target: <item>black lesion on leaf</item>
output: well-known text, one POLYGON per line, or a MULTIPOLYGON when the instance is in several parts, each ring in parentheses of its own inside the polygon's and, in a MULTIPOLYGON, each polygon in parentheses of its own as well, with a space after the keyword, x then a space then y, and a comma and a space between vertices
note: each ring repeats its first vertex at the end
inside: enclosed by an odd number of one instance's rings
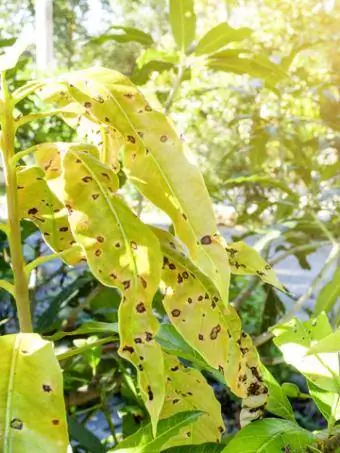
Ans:
POLYGON ((177 281, 180 285, 183 281, 183 276, 182 278, 181 274, 178 274, 177 279, 177 281))
POLYGON ((141 371, 145 370, 144 369, 142 364, 139 364, 138 367, 139 370, 141 371))
POLYGON ((247 396, 255 395, 259 395, 264 392, 261 392, 261 387, 259 383, 255 382, 254 382, 250 384, 247 390, 247 396))
POLYGON ((219 364, 218 369, 221 373, 224 373, 224 367, 221 365, 220 366, 219 364))
POLYGON ((135 343, 137 344, 141 344, 143 342, 141 338, 140 337, 136 337, 134 340, 135 343))
POLYGON ((272 269, 272 266, 270 264, 266 264, 265 266, 265 270, 269 270, 268 271, 272 269))
POLYGON ((122 350, 124 352, 129 352, 130 354, 134 353, 134 348, 131 346, 127 345, 123 347, 122 350))
POLYGON ((88 101, 87 100, 84 104, 84 107, 87 108, 91 108, 92 107, 92 103, 88 101))
POLYGON ((202 301, 204 299, 203 295, 201 295, 198 297, 198 301, 202 301))
POLYGON ((224 428, 221 426, 219 426, 218 429, 221 434, 224 432, 224 428))
POLYGON ((258 369, 255 367, 251 367, 250 369, 253 375, 257 380, 261 382, 263 381, 262 377, 259 373, 258 369))
POLYGON ((99 194, 92 194, 91 196, 93 200, 95 200, 99 198, 99 194))
POLYGON ((96 238, 99 243, 103 243, 104 241, 104 237, 100 235, 98 236, 96 237, 98 238, 96 238))
POLYGON ((142 313, 146 311, 145 304, 142 302, 138 303, 136 306, 136 310, 138 313, 142 313))
POLYGON ((193 303, 193 301, 191 297, 190 296, 187 300, 187 301, 189 304, 193 303))
POLYGON ((62 227, 60 227, 59 230, 61 232, 67 232, 68 231, 68 227, 66 226, 62 227))
POLYGON ((115 244, 114 244, 116 248, 120 248, 121 246, 120 242, 115 242, 115 244))
POLYGON ((175 365, 177 366, 172 367, 171 370, 171 371, 175 372, 175 371, 179 370, 179 366, 175 365))
POLYGON ((108 180, 110 180, 110 177, 107 173, 103 172, 101 173, 103 177, 104 177, 108 180))
POLYGON ((257 275, 261 277, 265 276, 265 273, 261 271, 257 270, 256 273, 257 275))
POLYGON ((173 317, 179 317, 181 312, 179 309, 173 309, 171 313, 173 317))
POLYGON ((52 422, 52 424, 56 426, 60 424, 60 421, 57 419, 53 419, 52 422))
POLYGON ((148 342, 152 341, 153 337, 152 333, 147 331, 145 333, 145 340, 148 342))
POLYGON ((149 401, 152 401, 154 397, 152 390, 150 386, 148 386, 148 389, 147 387, 149 401))
POLYGON ((148 105, 145 106, 145 111, 150 112, 152 111, 152 108, 148 105))
POLYGON ((30 209, 29 208, 28 213, 30 215, 34 215, 38 213, 38 209, 34 207, 30 209))
POLYGON ((110 122, 110 119, 107 117, 104 118, 105 122, 110 122))
POLYGON ((187 271, 185 271, 182 273, 182 277, 185 279, 188 279, 189 277, 189 275, 187 271))
POLYGON ((90 176, 86 176, 82 178, 82 181, 86 183, 90 182, 91 180, 92 182, 92 177, 90 176))
POLYGON ((170 270, 175 270, 176 268, 175 264, 173 263, 169 263, 169 266, 168 266, 170 270))
POLYGON ((133 135, 128 135, 127 138, 128 141, 134 144, 136 143, 136 141, 135 137, 131 136, 133 135))
POLYGON ((210 235, 206 235, 202 237, 200 241, 202 245, 208 245, 212 243, 212 239, 210 235))
POLYGON ((198 338, 200 341, 204 341, 204 335, 202 334, 198 334, 198 338))
POLYGON ((176 404, 181 401, 180 400, 180 399, 176 398, 172 400, 172 404, 176 404))
POLYGON ((18 430, 22 430, 23 426, 23 421, 17 418, 13 418, 10 423, 11 428, 18 430))
POLYGON ((96 249, 95 252, 95 256, 99 257, 100 255, 101 257, 102 251, 100 249, 96 249))
POLYGON ((139 278, 142 286, 145 290, 147 287, 147 282, 144 278, 140 276, 139 278))
POLYGON ((52 391, 52 390, 51 386, 47 384, 44 384, 42 385, 43 391, 48 393, 52 391))
POLYGON ((167 141, 168 139, 169 138, 165 135, 163 135, 160 137, 160 141, 163 143, 167 141))

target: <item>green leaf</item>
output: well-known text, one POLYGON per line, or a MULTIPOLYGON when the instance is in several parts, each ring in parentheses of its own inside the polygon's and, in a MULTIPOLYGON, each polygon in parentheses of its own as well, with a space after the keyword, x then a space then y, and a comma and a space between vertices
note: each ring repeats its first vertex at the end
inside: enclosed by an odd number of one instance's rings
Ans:
POLYGON ((6 45, 4 53, 0 57, 0 72, 8 70, 14 68, 17 64, 20 57, 25 51, 32 41, 32 34, 28 35, 25 31, 14 43, 14 44, 8 47, 9 41, 5 42, 6 45))
POLYGON ((337 330, 331 333, 325 337, 320 339, 317 343, 313 343, 310 349, 309 349, 307 353, 308 355, 322 353, 340 353, 340 328, 337 329, 337 330))
POLYGON ((266 407, 268 411, 278 416, 293 422, 295 421, 294 413, 292 409, 291 405, 285 393, 280 385, 266 367, 262 365, 261 370, 264 380, 267 386, 269 391, 269 395, 266 407))
POLYGON ((0 413, 1 451, 8 452, 40 451, 43 444, 44 449, 52 453, 66 452, 68 445, 67 425, 63 395, 63 389, 62 374, 54 354, 52 343, 44 340, 37 334, 18 334, 4 336, 0 338, 1 359, 0 364, 0 413))
POLYGON ((164 453, 220 453, 226 447, 222 444, 212 443, 204 443, 206 444, 195 445, 185 446, 175 447, 165 450, 164 453))
POLYGON ((286 362, 290 364, 300 371, 307 379, 320 388, 329 391, 338 392, 340 388, 340 379, 338 375, 339 365, 338 354, 334 353, 325 353, 306 355, 313 342, 319 340, 333 332, 325 313, 321 313, 317 318, 302 322, 296 318, 284 324, 279 325, 272 330, 275 336, 274 342, 281 351, 286 362))
POLYGON ((278 65, 272 62, 264 55, 258 55, 250 58, 232 55, 228 50, 211 55, 207 63, 207 65, 211 70, 229 72, 239 74, 247 74, 253 77, 262 79, 269 87, 274 88, 286 75, 278 65))
POLYGON ((110 334, 114 333, 118 333, 118 325, 115 323, 110 323, 91 321, 83 324, 80 327, 73 331, 60 331, 51 336, 46 338, 51 341, 56 341, 61 339, 67 336, 74 336, 86 334, 90 334, 97 333, 95 334, 106 333, 110 334))
POLYGON ((337 267, 334 273, 332 280, 325 285, 320 291, 316 301, 314 310, 314 314, 317 315, 323 311, 327 312, 331 311, 340 296, 340 267, 337 267))
POLYGON ((239 41, 243 40, 247 38, 252 34, 252 30, 248 28, 240 28, 236 29, 230 26, 226 23, 221 23, 207 32, 199 41, 195 50, 195 54, 198 55, 209 54, 217 51, 231 42, 239 41))
POLYGON ((305 450, 305 447, 312 445, 315 441, 313 434, 299 427, 297 424, 287 420, 273 419, 264 419, 266 420, 257 421, 249 425, 236 434, 223 451, 223 453, 274 453, 284 451, 301 452, 305 450))
POLYGON ((159 245, 156 237, 147 226, 142 223, 115 192, 118 187, 118 178, 110 168, 102 163, 92 153, 69 148, 62 160, 63 169, 65 200, 70 212, 69 221, 75 238, 83 248, 90 268, 95 277, 106 286, 119 288, 122 292, 123 299, 119 309, 119 330, 121 342, 119 353, 136 366, 143 399, 149 412, 155 429, 164 398, 164 372, 162 350, 153 338, 158 328, 158 323, 152 311, 152 300, 160 279, 161 257, 159 245))
POLYGON ((179 55, 176 53, 171 53, 150 48, 144 51, 138 58, 136 62, 137 66, 134 71, 132 77, 133 81, 138 84, 142 84, 146 83, 150 76, 153 71, 160 72, 173 68, 179 60, 179 55))
POLYGON ((101 443, 99 438, 97 437, 89 430, 82 424, 77 421, 75 417, 68 417, 67 422, 68 420, 68 426, 70 437, 75 440, 88 451, 92 453, 104 453, 107 451, 101 443))
POLYGON ((327 391, 320 388, 315 385, 309 381, 308 383, 308 387, 311 395, 318 408, 327 421, 331 429, 335 422, 340 419, 340 395, 337 393, 327 391))
POLYGON ((222 240, 218 233, 211 202, 201 174, 171 125, 163 114, 152 110, 144 98, 127 78, 116 72, 102 68, 94 68, 89 70, 77 72, 67 76, 69 91, 76 101, 87 106, 87 112, 98 120, 117 129, 125 138, 124 169, 129 178, 142 193, 161 209, 167 213, 174 223, 176 233, 189 249, 191 257, 198 266, 213 280, 225 302, 228 297, 229 268, 222 240), (187 191, 188 186, 196 189, 187 191))
POLYGON ((167 419, 160 420, 159 422, 156 436, 153 439, 151 426, 150 424, 142 428, 132 435, 124 440, 113 450, 110 452, 125 453, 159 453, 166 442, 178 433, 181 429, 197 420, 202 414, 202 412, 195 410, 197 411, 191 411, 181 412, 174 415, 167 419))
POLYGON ((184 53, 195 38, 196 26, 196 18, 194 10, 194 4, 193 0, 170 0, 170 5, 169 18, 172 31, 174 38, 178 48, 184 53))
POLYGON ((165 353, 166 395, 160 418, 167 419, 174 414, 192 410, 198 410, 202 411, 203 415, 180 431, 177 435, 172 437, 164 446, 164 448, 169 448, 173 446, 197 444, 219 440, 225 428, 221 415, 220 403, 216 399, 213 390, 199 371, 192 368, 187 368, 175 357, 165 353))
POLYGON ((240 241, 235 243, 230 243, 226 248, 229 257, 229 261, 231 272, 237 275, 257 275, 265 282, 283 291, 285 291, 282 285, 279 281, 274 271, 271 267, 261 256, 255 249, 240 241))
POLYGON ((119 26, 113 26, 109 28, 116 31, 114 33, 110 33, 101 35, 90 40, 90 44, 100 45, 108 41, 115 41, 120 43, 133 42, 137 42, 146 46, 152 45, 153 39, 151 35, 140 30, 136 28, 131 27, 119 26))

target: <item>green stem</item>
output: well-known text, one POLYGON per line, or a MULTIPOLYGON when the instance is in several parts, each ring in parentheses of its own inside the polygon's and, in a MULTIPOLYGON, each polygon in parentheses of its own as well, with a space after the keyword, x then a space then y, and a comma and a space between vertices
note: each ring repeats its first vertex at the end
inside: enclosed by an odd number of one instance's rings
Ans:
POLYGON ((10 160, 14 154, 15 128, 15 124, 13 116, 13 103, 7 86, 4 71, 1 75, 1 90, 2 108, 0 119, 2 132, 1 139, 1 149, 3 153, 5 179, 6 183, 6 191, 8 215, 9 235, 9 243, 14 280, 14 291, 16 304, 18 312, 19 323, 21 332, 32 332, 32 326, 28 286, 28 282, 24 267, 25 266, 22 249, 19 210, 18 212, 17 182, 16 169, 10 165, 10 160))
POLYGON ((165 103, 165 108, 164 106, 165 114, 168 114, 177 94, 178 91, 181 85, 184 74, 185 69, 185 65, 183 61, 179 66, 177 76, 174 83, 173 87, 165 103))

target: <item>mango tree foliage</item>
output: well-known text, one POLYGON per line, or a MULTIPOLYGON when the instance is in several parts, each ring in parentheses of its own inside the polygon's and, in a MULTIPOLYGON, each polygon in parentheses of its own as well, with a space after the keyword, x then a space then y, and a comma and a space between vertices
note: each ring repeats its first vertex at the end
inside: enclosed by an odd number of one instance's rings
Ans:
MULTIPOLYGON (((64 79, 70 94, 78 102, 86 108, 86 114, 117 130, 124 138, 124 169, 130 179, 139 190, 156 205, 167 213, 173 221, 176 233, 189 249, 192 260, 214 281, 225 302, 228 296, 227 290, 229 278, 229 268, 224 249, 219 237, 210 199, 201 174, 197 167, 187 155, 183 144, 170 123, 162 113, 153 110, 129 79, 114 71, 102 68, 93 69, 72 73, 64 79)), ((59 99, 55 94, 54 99, 59 99)))
POLYGON ((163 304, 172 323, 183 337, 204 359, 210 366, 223 373, 226 381, 234 393, 243 399, 243 409, 240 422, 245 423, 249 420, 259 418, 262 414, 268 391, 262 380, 257 352, 249 336, 242 332, 240 320, 235 310, 231 306, 225 307, 217 290, 212 283, 190 260, 185 254, 185 250, 180 244, 170 233, 153 228, 160 241, 163 255, 162 287, 165 295, 163 304))
POLYGON ((4 452, 17 452, 40 451, 44 450, 53 453, 66 453, 68 444, 67 424, 63 399, 63 391, 62 374, 54 354, 52 343, 44 340, 37 334, 15 334, 0 337, 1 356, 0 367, 0 450, 4 452))
POLYGON ((238 433, 228 444, 222 453, 242 453, 287 452, 303 452, 309 446, 315 442, 313 434, 302 428, 297 424, 287 420, 273 419, 265 419, 249 425, 238 433))
POLYGON ((194 4, 193 0, 170 0, 170 4, 169 19, 175 41, 180 51, 184 53, 195 38, 196 24, 196 18, 194 10, 194 4))
POLYGON ((157 239, 148 227, 143 224, 130 210, 116 193, 118 186, 118 177, 109 167, 98 160, 98 156, 86 150, 82 151, 70 148, 63 157, 64 201, 68 209, 71 228, 76 239, 83 247, 90 269, 97 279, 105 285, 119 288, 124 296, 119 309, 120 354, 137 366, 138 378, 143 398, 148 409, 155 430, 164 398, 164 369, 161 347, 153 340, 158 327, 158 323, 152 312, 152 299, 160 280, 161 257, 157 239))
POLYGON ((222 434, 225 430, 224 423, 221 416, 221 410, 220 405, 216 399, 212 388, 210 387, 201 373, 193 368, 187 368, 175 357, 169 354, 165 354, 166 394, 163 408, 160 417, 161 419, 170 417, 177 413, 188 411, 201 411, 202 415, 184 428, 176 435, 171 438, 164 446, 164 448, 181 445, 200 444, 207 442, 219 442, 222 434))

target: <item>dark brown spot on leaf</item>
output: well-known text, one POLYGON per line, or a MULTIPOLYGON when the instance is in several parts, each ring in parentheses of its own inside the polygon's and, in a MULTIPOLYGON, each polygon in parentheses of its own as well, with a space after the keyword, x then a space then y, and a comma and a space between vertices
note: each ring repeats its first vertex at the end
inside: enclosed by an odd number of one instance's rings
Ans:
POLYGON ((59 230, 61 232, 67 232, 68 231, 68 227, 66 226, 64 227, 60 227, 59 230))
POLYGON ((92 107, 92 103, 88 101, 84 103, 84 107, 87 108, 91 108, 92 107))
POLYGON ((139 276, 142 285, 144 289, 147 288, 147 282, 144 278, 140 276, 140 278, 139 276))
POLYGON ((126 280, 128 281, 123 281, 123 285, 125 291, 126 290, 130 288, 130 280, 126 280))
POLYGON ((180 316, 180 312, 181 313, 179 309, 173 309, 172 312, 171 311, 173 317, 177 317, 180 316))
POLYGON ((142 364, 139 364, 138 367, 139 370, 142 371, 144 370, 142 369, 144 369, 142 364))
POLYGON ((82 181, 86 183, 90 182, 91 180, 92 182, 92 177, 90 176, 86 176, 82 178, 82 181))
POLYGON ((100 236, 96 236, 98 237, 96 238, 99 243, 103 243, 104 241, 104 237, 99 235, 100 236))
POLYGON ((140 337, 136 337, 134 340, 135 343, 137 344, 141 344, 142 343, 142 339, 140 337))
POLYGON ((204 337, 203 334, 198 334, 198 338, 200 341, 204 341, 204 337))
POLYGON ((181 400, 177 398, 176 398, 174 399, 173 399, 172 403, 175 404, 179 402, 181 400))
POLYGON ((43 391, 48 393, 52 391, 52 390, 51 386, 47 384, 44 384, 42 385, 43 391))
POLYGON ((145 111, 150 112, 152 111, 152 108, 148 105, 145 106, 145 111))
POLYGON ((182 273, 182 277, 185 279, 188 279, 189 277, 189 275, 187 271, 185 271, 182 273))
POLYGON ((210 338, 211 340, 215 340, 220 332, 221 331, 221 327, 222 326, 218 325, 216 326, 211 330, 210 334, 210 338))
POLYGON ((28 210, 28 214, 30 215, 34 215, 38 213, 38 209, 36 208, 32 208, 28 210))
POLYGON ((143 302, 141 302, 136 305, 136 310, 138 313, 142 313, 146 311, 146 310, 145 306, 143 302))
POLYGON ((171 371, 175 372, 175 371, 179 370, 179 366, 175 365, 177 366, 172 367, 171 370, 171 371))
POLYGON ((203 236, 200 241, 202 245, 203 244, 204 245, 208 245, 212 243, 212 240, 210 235, 205 235, 207 236, 203 236))
POLYGON ((125 351, 131 353, 131 355, 134 351, 134 348, 130 346, 127 345, 123 347, 122 350, 124 353, 125 351))
POLYGON ((154 397, 152 390, 150 386, 148 386, 148 389, 147 387, 149 401, 152 401, 154 397))
POLYGON ((95 200, 99 198, 99 194, 92 194, 91 196, 93 200, 95 200))
POLYGON ((168 139, 169 138, 165 135, 163 135, 160 137, 160 141, 163 143, 167 141, 168 139))
POLYGON ((99 249, 96 249, 95 252, 95 256, 99 257, 102 253, 103 252, 99 249))
POLYGON ((169 269, 174 270, 176 269, 176 267, 174 263, 169 263, 169 269))
POLYGON ((147 331, 145 333, 145 338, 147 342, 148 342, 152 341, 153 337, 152 333, 147 331))
POLYGON ((128 141, 134 144, 136 141, 135 137, 134 137, 130 135, 128 135, 127 138, 128 141))
POLYGON ((190 305, 193 301, 192 298, 189 297, 187 300, 187 301, 190 305))
POLYGON ((183 278, 182 278, 181 274, 178 274, 177 279, 177 281, 179 284, 183 282, 183 278))
POLYGON ((23 421, 17 418, 13 418, 10 423, 11 428, 18 430, 21 430, 23 427, 23 421))
POLYGON ((56 426, 59 425, 60 421, 57 419, 53 419, 52 422, 52 424, 56 426))

